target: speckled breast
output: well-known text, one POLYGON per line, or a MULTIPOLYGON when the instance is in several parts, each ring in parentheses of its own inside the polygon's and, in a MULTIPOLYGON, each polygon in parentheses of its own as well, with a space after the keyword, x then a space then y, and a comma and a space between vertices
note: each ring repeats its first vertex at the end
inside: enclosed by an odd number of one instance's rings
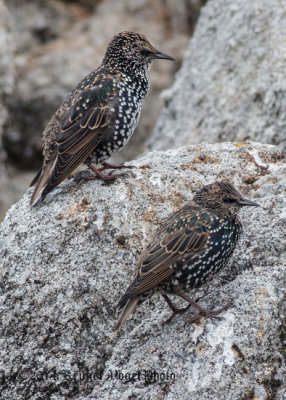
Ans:
POLYGON ((115 116, 114 125, 110 127, 111 131, 110 134, 105 137, 95 150, 91 157, 93 163, 99 163, 107 159, 114 153, 122 149, 127 143, 131 137, 138 123, 141 112, 142 103, 147 93, 149 85, 147 80, 147 85, 143 81, 137 80, 133 80, 127 75, 123 75, 123 79, 118 82, 118 106, 115 110, 115 116))
POLYGON ((203 248, 201 253, 191 256, 187 256, 184 260, 177 263, 175 275, 172 284, 179 284, 185 287, 186 290, 198 287, 210 279, 222 269, 226 265, 234 250, 243 227, 237 218, 231 221, 226 217, 220 218, 216 216, 211 218, 211 221, 208 227, 209 232, 209 236, 203 248))

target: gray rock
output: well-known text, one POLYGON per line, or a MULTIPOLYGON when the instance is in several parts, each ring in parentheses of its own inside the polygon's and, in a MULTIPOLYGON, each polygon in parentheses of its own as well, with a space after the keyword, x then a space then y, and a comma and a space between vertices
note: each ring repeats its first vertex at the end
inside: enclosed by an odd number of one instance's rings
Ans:
POLYGON ((154 152, 132 164, 137 167, 108 187, 97 181, 76 184, 74 180, 66 181, 46 198, 45 203, 29 208, 31 189, 7 214, 0 231, 1 296, 0 301, 0 373, 2 385, 1 398, 34 399, 156 399, 244 399, 249 398, 282 400, 285 389, 285 344, 281 343, 285 335, 285 215, 286 165, 285 158, 277 147, 250 142, 239 147, 231 143, 197 145, 164 152, 154 152), (132 278, 136 260, 145 245, 164 219, 190 199, 195 191, 203 185, 224 178, 229 179, 243 193, 261 204, 262 208, 242 210, 241 217, 245 232, 228 267, 211 283, 190 295, 201 298, 201 305, 218 307, 228 302, 233 304, 220 320, 203 319, 195 325, 187 325, 184 317, 175 319, 171 325, 162 328, 161 324, 171 313, 157 294, 139 308, 120 331, 112 331, 118 316, 114 306, 132 278), (154 371, 160 374, 160 382, 148 382, 148 373, 154 371), (133 374, 134 382, 126 382, 129 374, 133 374))
POLYGON ((285 72, 286 54, 285 50, 286 14, 286 4, 278 0, 258 0, 249 2, 248 0, 209 0, 202 9, 195 33, 190 42, 183 65, 171 90, 164 92, 165 107, 149 142, 149 149, 164 149, 193 143, 227 141, 243 141, 247 139, 279 145, 281 149, 286 149, 286 121, 285 117, 286 99, 286 76, 285 72))
POLYGON ((0 83, 0 189, 0 221, 2 220, 8 207, 12 203, 8 194, 9 181, 8 174, 5 164, 6 158, 6 153, 3 147, 2 139, 5 125, 8 119, 7 103, 9 98, 11 95, 14 88, 14 67, 13 50, 14 50, 12 34, 11 33, 11 23, 10 16, 3 0, 0 0, 0 78, 1 76, 0 83))

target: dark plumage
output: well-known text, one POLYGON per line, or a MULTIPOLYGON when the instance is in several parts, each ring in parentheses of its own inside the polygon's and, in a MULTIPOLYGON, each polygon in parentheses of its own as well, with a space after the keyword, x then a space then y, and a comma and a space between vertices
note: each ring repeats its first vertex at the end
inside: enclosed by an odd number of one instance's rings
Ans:
POLYGON ((170 217, 162 227, 157 232, 149 244, 143 251, 137 263, 135 277, 120 300, 117 306, 121 308, 125 307, 115 328, 120 327, 135 308, 147 298, 157 291, 161 293, 174 313, 167 322, 172 320, 175 315, 184 312, 192 305, 199 310, 197 317, 190 319, 191 322, 201 314, 209 316, 220 314, 225 308, 214 311, 204 309, 189 298, 184 292, 200 286, 220 271, 227 263, 233 252, 242 230, 242 226, 237 216, 239 209, 244 206, 258 206, 258 204, 242 197, 229 182, 216 182, 204 187, 196 193, 192 201, 170 217), (177 309, 168 297, 167 293, 176 294, 187 301, 189 305, 182 309, 177 309))
POLYGON ((113 180, 119 175, 105 175, 101 172, 111 165, 103 162, 113 153, 121 149, 130 138, 139 120, 142 103, 149 89, 149 83, 147 72, 153 59, 163 59, 174 60, 174 58, 156 50, 142 34, 130 32, 122 32, 115 35, 108 46, 103 60, 100 66, 83 79, 69 95, 54 115, 44 131, 43 138, 43 151, 44 159, 42 167, 31 183, 35 188, 31 200, 32 205, 43 187, 41 198, 42 199, 72 173, 83 161, 100 178, 106 180, 113 180), (101 163, 103 167, 97 169, 91 165, 101 163))

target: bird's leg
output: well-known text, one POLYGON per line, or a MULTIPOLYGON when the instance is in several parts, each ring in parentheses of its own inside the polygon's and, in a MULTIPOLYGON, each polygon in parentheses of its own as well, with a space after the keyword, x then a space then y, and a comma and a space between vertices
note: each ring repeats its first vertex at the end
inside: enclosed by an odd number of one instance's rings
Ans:
POLYGON ((168 324, 174 319, 177 314, 182 314, 186 312, 189 308, 192 305, 190 304, 183 308, 177 308, 174 304, 166 294, 161 293, 163 297, 172 311, 173 313, 163 324, 163 325, 168 324))
POLYGON ((223 307, 219 309, 215 310, 206 309, 201 306, 192 300, 184 293, 177 289, 178 290, 174 290, 174 293, 188 302, 191 307, 191 305, 194 307, 199 311, 198 314, 193 317, 188 318, 188 323, 192 323, 198 320, 201 316, 210 317, 220 319, 222 318, 217 316, 217 315, 228 309, 230 305, 228 304, 223 307))
POLYGON ((123 164, 125 163, 119 164, 115 164, 109 163, 105 161, 101 163, 102 167, 98 170, 102 171, 106 169, 119 169, 128 168, 132 169, 130 168, 135 168, 135 166, 130 166, 132 165, 127 166, 123 164))
POLYGON ((112 182, 117 178, 121 176, 125 176, 126 174, 127 173, 113 174, 114 175, 110 174, 106 175, 101 172, 105 169, 107 168, 100 168, 98 169, 93 166, 90 164, 89 163, 88 168, 96 175, 94 176, 90 176, 85 178, 85 180, 89 180, 100 179, 104 181, 105 182, 112 182))

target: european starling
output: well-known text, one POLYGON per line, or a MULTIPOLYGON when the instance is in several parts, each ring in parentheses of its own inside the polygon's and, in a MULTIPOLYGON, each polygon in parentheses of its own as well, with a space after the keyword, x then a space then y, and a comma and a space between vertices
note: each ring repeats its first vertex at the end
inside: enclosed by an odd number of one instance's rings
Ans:
POLYGON ((160 59, 175 60, 174 58, 155 49, 143 34, 125 31, 115 35, 108 46, 101 65, 84 78, 68 96, 56 112, 47 126, 43 134, 43 153, 44 159, 42 167, 30 185, 36 185, 31 200, 32 205, 43 187, 41 200, 75 170, 83 162, 95 173, 95 177, 105 180, 112 180, 123 174, 111 175, 105 175, 101 172, 107 168, 122 168, 105 162, 113 153, 120 150, 129 140, 139 120, 142 103, 149 89, 149 83, 147 72, 151 65, 153 59, 160 59), (99 164, 103 166, 97 169, 91 164, 99 164))
POLYGON ((192 300, 183 292, 199 287, 225 267, 234 250, 242 230, 242 226, 237 214, 242 206, 259 206, 259 204, 242 197, 234 187, 229 182, 217 182, 205 186, 195 193, 193 200, 171 216, 157 232, 138 260, 134 279, 117 305, 120 309, 125 307, 115 328, 120 327, 139 304, 156 292, 160 292, 174 313, 166 322, 170 322, 176 314, 183 314, 192 304, 200 312, 193 318, 188 319, 192 322, 202 315, 209 316, 215 316, 227 308, 216 310, 206 310, 192 300), (189 303, 187 307, 179 309, 172 303, 167 294, 169 293, 178 295, 189 303))

